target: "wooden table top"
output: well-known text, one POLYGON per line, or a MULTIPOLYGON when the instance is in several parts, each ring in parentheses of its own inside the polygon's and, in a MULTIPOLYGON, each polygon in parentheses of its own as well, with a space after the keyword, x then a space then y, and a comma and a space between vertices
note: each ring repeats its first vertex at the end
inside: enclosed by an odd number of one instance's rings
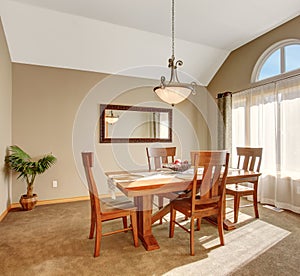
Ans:
MULTIPOLYGON (((137 196, 147 194, 155 194, 161 192, 160 189, 164 189, 164 192, 179 191, 186 190, 191 183, 193 178, 193 168, 187 171, 182 173, 171 173, 164 171, 125 171, 107 172, 106 174, 108 178, 113 180, 117 187, 128 196, 137 196)), ((229 169, 226 184, 230 184, 242 181, 240 180, 251 182, 257 180, 261 173, 236 169, 229 169)), ((202 178, 201 167, 198 174, 200 180, 202 178)))

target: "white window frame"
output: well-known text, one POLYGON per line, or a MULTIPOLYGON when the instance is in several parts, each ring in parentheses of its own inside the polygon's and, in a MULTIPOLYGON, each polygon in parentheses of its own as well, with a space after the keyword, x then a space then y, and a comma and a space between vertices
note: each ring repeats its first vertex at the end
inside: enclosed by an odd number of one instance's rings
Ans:
POLYGON ((262 84, 265 82, 267 82, 280 79, 289 76, 300 73, 300 68, 287 72, 285 72, 285 47, 291 45, 300 45, 300 39, 288 39, 277 42, 268 48, 267 48, 257 61, 252 72, 251 79, 251 83, 257 83, 262 84), (267 60, 276 50, 280 49, 280 67, 281 73, 277 75, 263 79, 264 80, 258 80, 259 75, 261 70, 263 66, 267 60))

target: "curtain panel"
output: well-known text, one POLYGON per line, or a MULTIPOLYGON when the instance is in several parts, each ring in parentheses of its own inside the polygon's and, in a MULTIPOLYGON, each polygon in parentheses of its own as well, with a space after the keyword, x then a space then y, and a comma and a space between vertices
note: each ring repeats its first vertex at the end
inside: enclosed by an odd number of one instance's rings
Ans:
POLYGON ((220 116, 218 116, 218 149, 224 150, 224 149, 231 153, 232 141, 232 93, 230 92, 225 92, 221 93, 218 93, 217 98, 217 102, 220 114, 220 116))
POLYGON ((260 202, 274 205, 277 207, 291 210, 300 214, 300 76, 290 78, 253 88, 232 95, 232 126, 233 164, 235 164, 236 153, 235 148, 240 146, 263 147, 263 153, 261 170, 262 174, 260 180, 258 197, 260 202))

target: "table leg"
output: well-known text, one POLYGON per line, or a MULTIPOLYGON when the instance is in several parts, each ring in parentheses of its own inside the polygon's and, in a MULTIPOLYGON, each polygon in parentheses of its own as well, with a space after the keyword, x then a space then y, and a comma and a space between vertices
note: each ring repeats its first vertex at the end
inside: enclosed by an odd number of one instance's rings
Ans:
POLYGON ((161 219, 166 215, 169 213, 170 213, 170 204, 165 205, 163 208, 162 208, 157 211, 157 212, 152 215, 152 224, 161 219))
POLYGON ((135 198, 135 203, 138 209, 137 213, 138 227, 138 231, 139 237, 142 242, 143 245, 147 251, 155 250, 160 248, 158 243, 152 233, 152 195, 143 195, 145 196, 140 196, 135 198))

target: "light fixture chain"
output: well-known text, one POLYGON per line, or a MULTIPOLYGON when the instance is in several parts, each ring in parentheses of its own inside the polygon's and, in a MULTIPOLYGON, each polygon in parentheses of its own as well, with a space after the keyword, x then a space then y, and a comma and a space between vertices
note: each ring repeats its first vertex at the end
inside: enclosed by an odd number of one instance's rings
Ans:
POLYGON ((183 62, 180 60, 175 61, 175 4, 175 0, 171 0, 172 6, 171 13, 172 11, 171 21, 172 27, 171 31, 172 47, 172 57, 168 59, 168 66, 171 71, 170 79, 168 83, 165 82, 166 80, 164 76, 161 77, 161 81, 160 85, 154 88, 154 91, 163 101, 172 105, 179 103, 188 98, 191 92, 195 95, 195 82, 190 85, 180 83, 177 74, 177 66, 182 66, 183 62))
POLYGON ((174 31, 175 27, 174 29, 175 22, 174 24, 175 18, 175 13, 174 4, 174 0, 172 0, 172 55, 173 59, 175 55, 174 56, 175 48, 175 29, 174 31))

